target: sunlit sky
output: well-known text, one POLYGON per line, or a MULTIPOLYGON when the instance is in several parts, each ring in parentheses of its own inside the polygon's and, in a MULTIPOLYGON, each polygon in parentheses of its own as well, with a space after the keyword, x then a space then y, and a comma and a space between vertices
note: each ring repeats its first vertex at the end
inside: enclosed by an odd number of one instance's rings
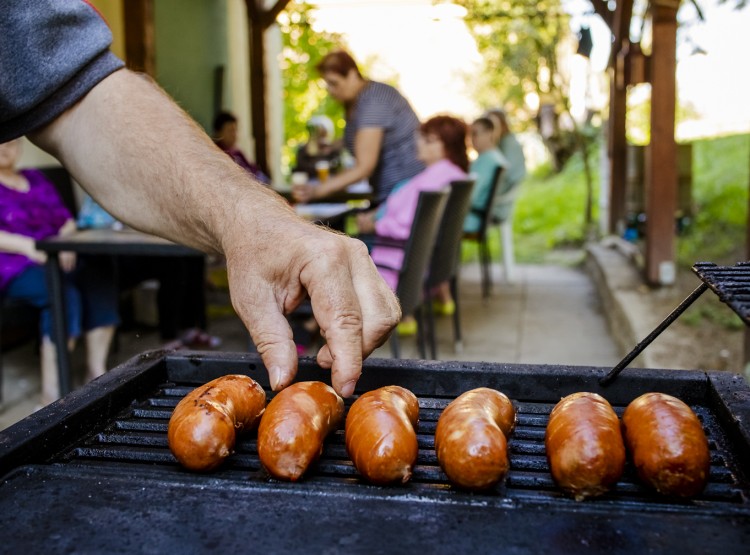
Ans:
MULTIPOLYGON (((449 112, 468 118, 476 116, 481 110, 472 95, 472 76, 482 71, 481 57, 459 11, 445 6, 436 9, 431 0, 317 0, 316 27, 343 34, 356 60, 376 60, 368 76, 375 79, 388 79, 397 74, 400 88, 422 118, 441 112, 449 112)), ((682 102, 689 102, 701 115, 701 124, 686 124, 677 135, 706 135, 734 131, 750 131, 750 76, 747 71, 750 55, 750 8, 738 11, 730 5, 718 5, 718 0, 700 0, 707 22, 698 23, 693 7, 685 5, 679 14, 683 22, 678 39, 678 93, 682 102), (697 45, 706 53, 692 54, 697 45)), ((591 69, 596 72, 604 68, 609 55, 609 30, 599 17, 592 14, 591 5, 585 0, 563 0, 564 7, 572 16, 571 27, 575 32, 584 24, 592 29, 594 47, 591 58, 591 69)), ((581 95, 584 88, 579 80, 577 89, 581 95)), ((634 26, 633 32, 637 34, 640 26, 634 26)), ((582 72, 586 67, 577 62, 582 72)))

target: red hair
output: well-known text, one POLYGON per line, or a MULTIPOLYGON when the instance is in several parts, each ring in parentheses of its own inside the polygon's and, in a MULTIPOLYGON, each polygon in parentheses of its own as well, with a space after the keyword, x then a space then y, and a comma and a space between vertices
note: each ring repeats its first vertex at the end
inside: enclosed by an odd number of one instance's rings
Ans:
POLYGON ((433 135, 439 138, 444 146, 447 158, 464 171, 468 173, 469 165, 466 143, 466 139, 468 130, 467 126, 463 120, 450 116, 442 115, 430 118, 420 126, 420 132, 424 135, 433 135))
POLYGON ((345 78, 351 70, 354 70, 358 76, 362 77, 358 67, 355 61, 350 54, 342 50, 338 50, 327 54, 316 66, 318 73, 322 75, 326 73, 335 73, 345 78))

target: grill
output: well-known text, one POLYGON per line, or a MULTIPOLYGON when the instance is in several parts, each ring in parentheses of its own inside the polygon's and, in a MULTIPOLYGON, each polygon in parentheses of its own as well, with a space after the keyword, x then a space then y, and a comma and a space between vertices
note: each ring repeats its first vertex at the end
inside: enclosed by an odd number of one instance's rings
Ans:
MULTIPOLYGON (((419 457, 412 481, 404 486, 377 487, 361 482, 345 452, 342 429, 328 439, 322 458, 301 482, 294 484, 271 480, 260 467, 254 432, 240 437, 234 454, 217 472, 196 475, 180 468, 167 448, 166 429, 173 407, 194 386, 228 373, 245 373, 268 389, 267 375, 258 355, 225 353, 168 353, 157 351, 141 355, 0 434, 0 508, 4 521, 0 551, 103 553, 192 553, 250 549, 268 552, 341 553, 488 552, 618 552, 645 553, 679 549, 686 553, 745 553, 750 536, 750 389, 740 376, 712 372, 631 369, 606 389, 598 384, 605 368, 382 360, 367 361, 357 392, 394 383, 410 388, 420 400, 419 457), (562 495, 551 480, 544 450, 544 433, 550 410, 563 395, 583 390, 604 394, 620 415, 630 400, 647 391, 661 391, 681 398, 696 411, 708 435, 711 451, 710 483, 702 495, 689 501, 657 496, 639 483, 631 465, 613 491, 603 497, 578 503, 562 495), (469 493, 452 488, 437 465, 432 438, 440 411, 461 392, 480 386, 497 388, 510 396, 518 410, 518 425, 510 441, 511 470, 505 482, 488 493, 469 493)), ((330 379, 310 358, 300 361, 299 379, 330 379)))
POLYGON ((746 325, 750 325, 750 262, 739 263, 734 266, 719 266, 715 264, 703 262, 694 265, 693 270, 706 286, 710 288, 716 293, 720 300, 733 309, 746 325))

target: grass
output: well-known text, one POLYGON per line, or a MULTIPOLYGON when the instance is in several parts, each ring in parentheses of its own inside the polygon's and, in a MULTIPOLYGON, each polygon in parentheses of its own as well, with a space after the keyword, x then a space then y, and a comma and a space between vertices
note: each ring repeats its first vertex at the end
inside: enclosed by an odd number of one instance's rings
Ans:
POLYGON ((748 190, 750 183, 750 135, 744 134, 695 141, 693 145, 693 199, 695 210, 693 221, 677 241, 677 259, 680 266, 689 268, 696 261, 710 261, 722 264, 731 264, 747 258, 745 243, 748 220, 748 190))

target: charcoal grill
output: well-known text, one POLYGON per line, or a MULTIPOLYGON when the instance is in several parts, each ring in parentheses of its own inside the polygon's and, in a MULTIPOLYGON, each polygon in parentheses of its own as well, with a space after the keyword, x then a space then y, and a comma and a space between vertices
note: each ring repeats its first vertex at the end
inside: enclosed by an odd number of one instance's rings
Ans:
MULTIPOLYGON (((597 552, 628 553, 679 552, 686 553, 745 553, 750 542, 750 389, 740 376, 716 372, 631 369, 606 389, 598 384, 605 368, 384 360, 367 361, 357 393, 388 384, 400 384, 412 390, 420 400, 419 457, 412 481, 404 486, 379 487, 362 483, 346 454, 341 429, 329 439, 321 459, 302 481, 294 484, 269 479, 260 466, 253 432, 241 437, 234 453, 217 472, 196 475, 180 468, 167 448, 166 429, 174 405, 192 388, 227 373, 245 373, 269 389, 267 374, 257 355, 245 354, 154 351, 135 358, 0 434, 0 515, 0 552, 109 553, 212 553, 248 551, 264 553, 488 553, 597 552), (711 479, 704 493, 692 501, 660 497, 640 484, 630 466, 611 493, 578 504, 556 489, 548 470, 543 441, 549 411, 563 395, 584 390, 603 394, 620 414, 630 401, 646 391, 660 391, 680 397, 694 409, 704 425, 711 447, 711 479), (494 387, 508 394, 518 409, 518 425, 510 442, 511 469, 505 482, 487 493, 470 493, 452 488, 437 465, 432 438, 440 411, 459 393, 478 386, 494 387)), ((301 359, 298 379, 328 380, 330 376, 310 359, 301 359)))

